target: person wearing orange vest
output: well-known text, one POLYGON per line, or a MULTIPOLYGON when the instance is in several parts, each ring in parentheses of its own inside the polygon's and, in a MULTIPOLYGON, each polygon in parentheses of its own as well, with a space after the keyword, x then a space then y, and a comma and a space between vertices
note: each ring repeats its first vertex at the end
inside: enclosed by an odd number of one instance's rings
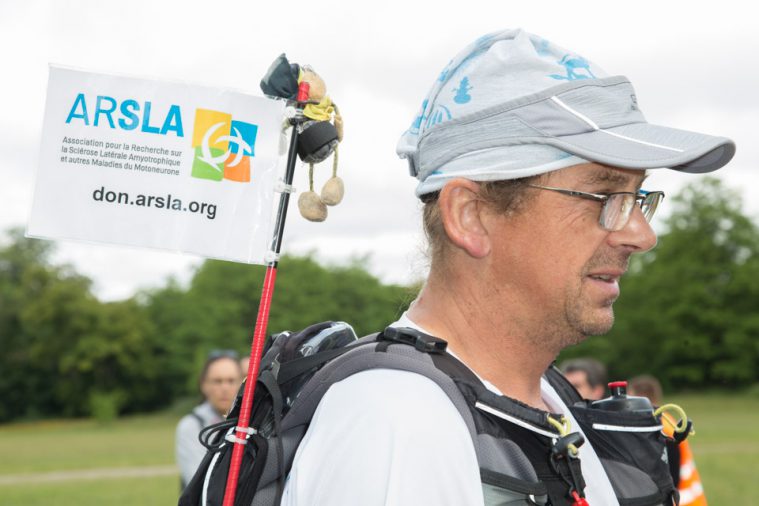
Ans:
MULTIPOLYGON (((707 502, 700 476, 696 467, 692 451, 687 440, 668 446, 668 457, 670 461, 670 469, 674 482, 678 489, 680 496, 680 506, 706 506, 707 502)), ((651 375, 642 375, 628 380, 628 394, 647 397, 654 405, 658 406, 662 404, 662 389, 658 380, 651 375)), ((677 421, 665 413, 662 418, 665 434, 671 437, 674 432, 677 421)))

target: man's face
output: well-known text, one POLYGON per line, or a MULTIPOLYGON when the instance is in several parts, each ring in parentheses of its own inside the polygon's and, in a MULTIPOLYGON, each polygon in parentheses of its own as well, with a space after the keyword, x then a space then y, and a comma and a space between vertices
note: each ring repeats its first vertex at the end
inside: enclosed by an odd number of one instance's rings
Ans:
MULTIPOLYGON (((493 243, 492 267, 494 275, 493 295, 511 299, 522 307, 516 322, 538 330, 537 339, 557 343, 562 347, 579 342, 586 336, 606 333, 611 328, 614 318, 612 305, 619 295, 619 279, 626 270, 630 255, 648 250, 656 244, 656 237, 638 206, 634 208, 627 224, 621 230, 610 232, 600 227, 599 219, 602 203, 539 189, 527 188, 529 198, 516 213, 496 218, 499 227, 493 243)), ((610 168, 597 164, 589 163, 563 169, 549 174, 539 182, 544 185, 601 194, 639 190, 645 175, 643 171, 610 168)))
POLYGON ((206 398, 218 413, 225 414, 230 409, 238 389, 242 380, 239 364, 237 360, 230 358, 220 358, 211 363, 207 371, 206 377, 201 386, 201 390, 206 398))

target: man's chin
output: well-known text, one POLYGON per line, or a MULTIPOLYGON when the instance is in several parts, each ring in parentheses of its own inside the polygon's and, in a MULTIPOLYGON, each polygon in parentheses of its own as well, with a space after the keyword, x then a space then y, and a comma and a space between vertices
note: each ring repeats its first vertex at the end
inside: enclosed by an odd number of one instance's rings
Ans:
POLYGON ((586 337, 601 335, 608 333, 613 326, 614 320, 614 313, 611 304, 604 307, 588 308, 575 314, 575 318, 570 318, 570 323, 578 335, 575 339, 577 343, 582 342, 586 337))
POLYGON ((603 335, 607 333, 612 329, 614 322, 614 315, 612 307, 609 307, 602 310, 604 314, 597 315, 595 318, 589 319, 584 323, 582 330, 583 333, 586 337, 593 336, 603 335))

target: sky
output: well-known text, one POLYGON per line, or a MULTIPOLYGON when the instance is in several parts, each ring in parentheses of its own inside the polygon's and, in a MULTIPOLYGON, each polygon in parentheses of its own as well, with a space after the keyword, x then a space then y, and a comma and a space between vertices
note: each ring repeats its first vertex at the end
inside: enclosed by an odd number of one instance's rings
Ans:
MULTIPOLYGON (((294 212, 289 213, 282 251, 301 254, 311 253, 325 263, 337 264, 365 257, 372 272, 386 282, 409 283, 425 275, 424 245, 420 231, 420 206, 413 196, 415 180, 408 175, 406 162, 395 155, 395 146, 439 72, 458 51, 483 34, 506 28, 524 28, 595 62, 610 75, 627 75, 635 87, 639 106, 649 122, 733 138, 739 148, 731 164, 714 174, 742 193, 747 214, 759 217, 759 138, 757 134, 759 74, 759 37, 751 2, 640 1, 632 3, 600 1, 522 1, 352 2, 173 1, 0 0, 0 111, 0 231, 26 224, 32 203, 50 63, 94 71, 170 80, 260 93, 258 83, 275 57, 284 51, 291 61, 310 65, 325 79, 329 95, 338 103, 345 122, 345 138, 341 145, 339 175, 345 180, 346 196, 323 223, 309 223, 294 212)), ((94 281, 94 291, 103 301, 127 298, 138 290, 162 287, 170 276, 185 283, 203 259, 192 255, 118 246, 58 241, 54 262, 67 263, 94 281)), ((647 179, 646 188, 663 190, 670 195, 701 176, 657 170, 647 179)), ((306 168, 300 165, 294 182, 297 189, 307 188, 306 168)), ((317 185, 328 178, 331 164, 316 167, 317 185)), ((654 224, 657 229, 668 212, 666 199, 654 224)))

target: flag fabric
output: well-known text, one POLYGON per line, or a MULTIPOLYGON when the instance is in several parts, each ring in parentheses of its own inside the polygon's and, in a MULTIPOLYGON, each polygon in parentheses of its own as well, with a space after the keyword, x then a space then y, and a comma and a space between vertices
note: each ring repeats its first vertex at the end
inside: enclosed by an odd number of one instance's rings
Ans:
POLYGON ((272 228, 271 220, 280 160, 279 149, 285 102, 223 89, 81 71, 51 66, 35 193, 27 234, 33 237, 71 239, 173 250, 244 263, 266 263, 272 228))

